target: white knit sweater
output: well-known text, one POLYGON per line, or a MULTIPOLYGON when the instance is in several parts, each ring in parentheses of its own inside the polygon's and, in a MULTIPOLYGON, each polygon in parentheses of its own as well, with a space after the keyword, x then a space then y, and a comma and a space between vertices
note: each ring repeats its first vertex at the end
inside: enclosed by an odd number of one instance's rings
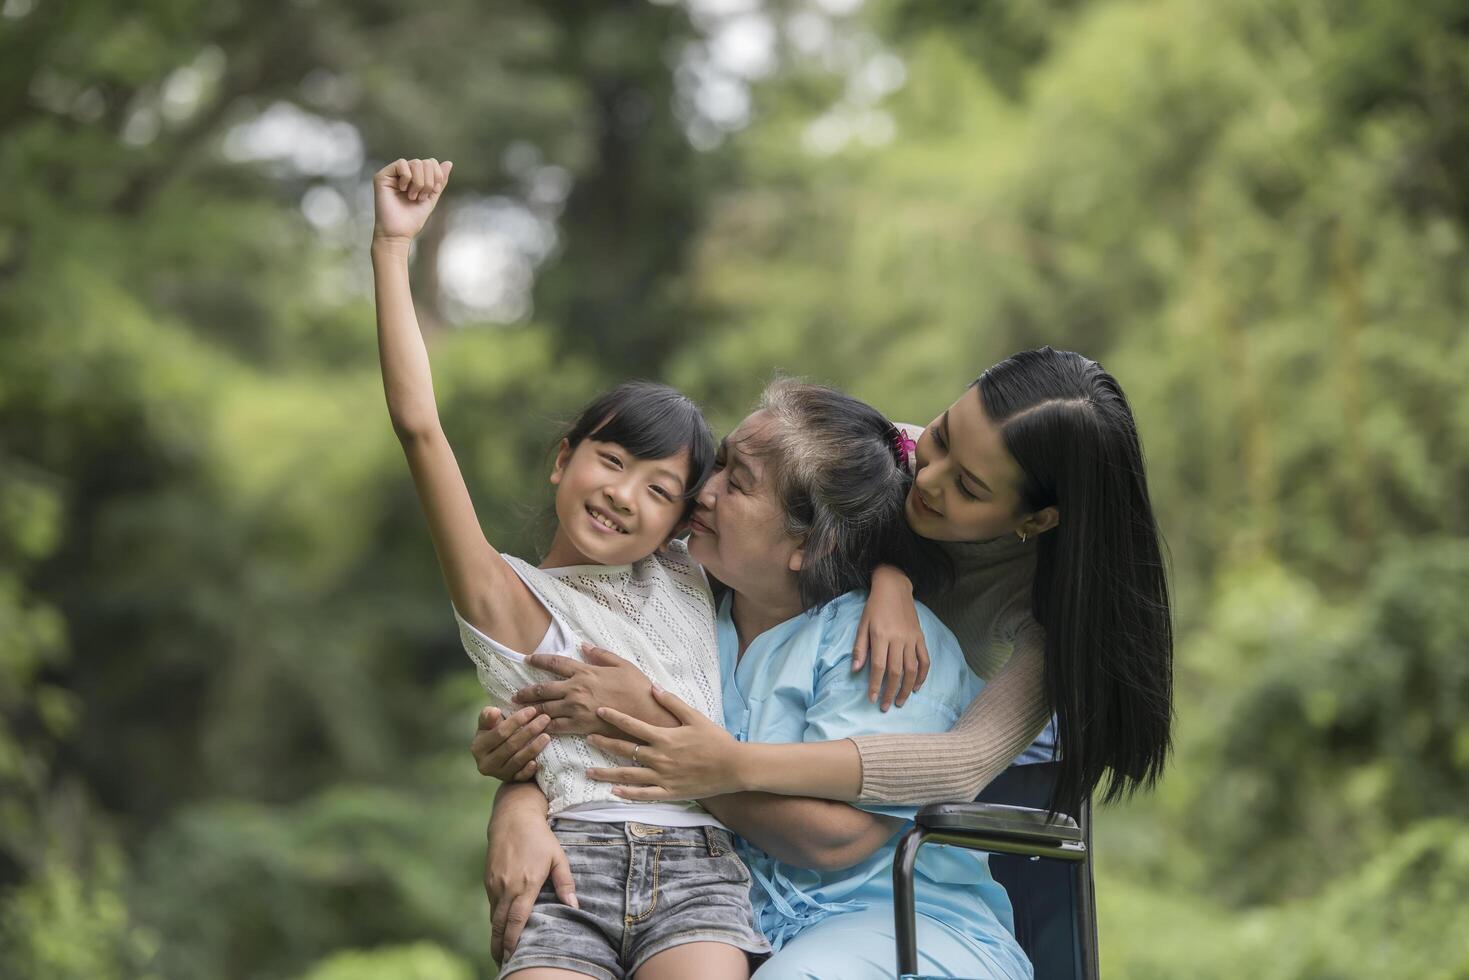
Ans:
MULTIPOLYGON (((689 559, 685 544, 674 540, 662 551, 629 566, 586 565, 541 569, 508 555, 506 560, 552 615, 553 625, 547 637, 564 636, 567 648, 556 652, 581 660, 578 644, 584 641, 613 652, 632 662, 650 679, 717 723, 722 724, 721 692, 712 593, 701 568, 689 559)), ((655 806, 670 820, 649 820, 649 811, 613 795, 610 784, 594 782, 585 775, 587 767, 614 767, 628 763, 591 747, 583 736, 557 735, 540 754, 537 781, 548 798, 552 817, 572 808, 606 817, 608 809, 627 806, 627 818, 670 824, 716 823, 694 802, 655 806)), ((456 611, 462 641, 493 704, 508 712, 521 708, 509 700, 516 690, 533 683, 560 679, 524 663, 524 656, 499 644, 460 617, 456 611)))

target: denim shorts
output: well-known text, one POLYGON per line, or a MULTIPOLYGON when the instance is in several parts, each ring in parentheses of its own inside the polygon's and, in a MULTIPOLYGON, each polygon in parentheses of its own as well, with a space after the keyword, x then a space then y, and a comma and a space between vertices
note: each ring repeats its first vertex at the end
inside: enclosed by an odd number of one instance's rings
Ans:
POLYGON ((715 827, 669 828, 633 822, 608 824, 558 818, 554 830, 566 854, 576 886, 577 909, 561 904, 549 882, 544 886, 513 952, 500 967, 501 978, 530 967, 556 967, 583 973, 600 980, 625 980, 655 954, 682 944, 705 941, 730 944, 750 954, 767 954, 771 948, 754 924, 748 869, 734 852, 730 832, 715 827))

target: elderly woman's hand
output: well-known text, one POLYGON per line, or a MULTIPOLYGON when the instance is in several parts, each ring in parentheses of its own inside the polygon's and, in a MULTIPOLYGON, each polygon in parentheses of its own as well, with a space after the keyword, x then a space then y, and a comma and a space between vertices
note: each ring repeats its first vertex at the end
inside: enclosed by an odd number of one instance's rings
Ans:
POLYGON ((589 778, 616 784, 612 792, 628 800, 648 801, 702 799, 751 788, 741 768, 745 760, 743 746, 724 729, 669 692, 655 686, 651 690, 654 698, 679 721, 678 727, 655 727, 609 707, 598 710, 600 716, 637 741, 592 734, 588 741, 599 749, 634 762, 630 767, 587 769, 589 778))
POLYGON ((497 708, 488 706, 480 712, 477 731, 472 740, 471 751, 481 774, 506 782, 532 780, 538 767, 536 757, 549 742, 550 736, 544 733, 551 720, 538 714, 535 708, 525 708, 507 717, 497 708))
POLYGON ((610 706, 658 724, 673 724, 677 721, 651 696, 651 681, 633 664, 611 652, 583 643, 581 650, 586 662, 556 655, 538 654, 527 657, 527 664, 558 675, 562 680, 537 683, 517 691, 513 698, 516 703, 531 705, 551 720, 546 730, 551 734, 589 735, 594 733, 616 737, 622 733, 596 716, 598 707, 610 706))
POLYGON ((488 841, 484 881, 486 893, 492 907, 491 954, 498 964, 514 950, 542 888, 549 879, 558 898, 565 904, 578 909, 573 876, 565 853, 546 820, 546 798, 533 786, 503 787, 487 830, 488 841))

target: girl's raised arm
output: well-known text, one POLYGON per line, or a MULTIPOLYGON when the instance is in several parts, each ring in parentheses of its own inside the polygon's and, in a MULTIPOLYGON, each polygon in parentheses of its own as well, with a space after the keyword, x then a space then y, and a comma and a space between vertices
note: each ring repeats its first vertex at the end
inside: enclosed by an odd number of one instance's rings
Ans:
POLYGON ((533 650, 550 624, 549 614, 485 537, 457 462, 439 422, 428 356, 415 312, 409 284, 408 263, 411 244, 433 210, 452 170, 452 162, 398 159, 374 176, 375 224, 371 251, 374 274, 381 370, 392 425, 405 453, 454 607, 468 622, 514 649, 533 650))

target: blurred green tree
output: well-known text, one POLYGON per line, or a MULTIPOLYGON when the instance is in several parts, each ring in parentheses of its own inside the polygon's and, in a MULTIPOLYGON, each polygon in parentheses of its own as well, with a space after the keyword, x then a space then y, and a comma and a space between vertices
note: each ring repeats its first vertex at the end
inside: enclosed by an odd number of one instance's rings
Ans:
POLYGON ((454 978, 488 968, 478 862, 487 790, 463 754, 478 693, 455 642, 431 549, 382 407, 364 273, 364 176, 396 155, 456 160, 450 204, 420 244, 414 271, 445 423, 496 543, 530 555, 555 422, 602 385, 632 373, 673 380, 732 422, 775 368, 841 384, 902 419, 924 422, 993 360, 1041 342, 1087 351, 1117 373, 1134 402, 1178 579, 1180 724, 1176 763, 1156 797, 1100 816, 1103 942, 1109 972, 1127 976, 1469 976, 1453 919, 1463 904, 1469 629, 1469 444, 1466 240, 1469 236, 1469 17, 1461 0, 1018 2, 715 5, 632 2, 386 4, 10 3, 0 17, 0 538, 0 973, 39 977, 415 975, 454 978), (719 90, 739 110, 712 130, 693 95, 712 54, 769 34, 773 61, 719 90), (500 292, 488 298, 443 272, 498 264, 500 292))

